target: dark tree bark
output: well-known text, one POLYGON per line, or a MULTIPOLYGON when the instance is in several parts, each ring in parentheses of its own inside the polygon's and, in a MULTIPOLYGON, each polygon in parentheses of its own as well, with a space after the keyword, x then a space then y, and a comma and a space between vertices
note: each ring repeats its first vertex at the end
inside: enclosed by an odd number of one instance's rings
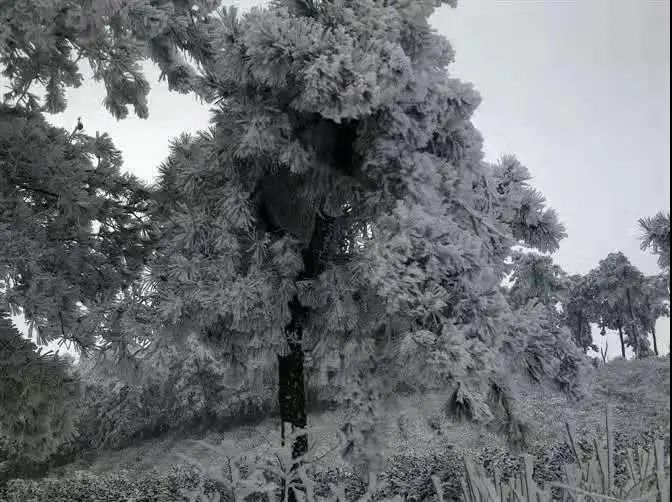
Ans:
MULTIPOLYGON (((306 428, 307 422, 305 392, 303 351, 295 350, 284 356, 278 354, 279 370, 279 404, 282 423, 282 440, 284 446, 285 436, 284 424, 289 423, 296 428, 306 428)), ((292 456, 296 459, 306 453, 308 445, 307 438, 304 434, 297 438, 292 446, 292 456)))
MULTIPOLYGON (((287 355, 278 355, 279 369, 279 396, 280 415, 282 426, 282 440, 284 445, 285 437, 285 424, 291 424, 292 428, 305 428, 307 424, 306 403, 304 373, 303 331, 308 315, 308 309, 302 306, 296 295, 289 304, 291 319, 286 328, 286 339, 291 352, 287 355)), ((292 458, 297 459, 306 453, 308 445, 306 435, 301 435, 295 439, 292 449, 292 458)))
MULTIPOLYGON (((284 424, 290 424, 293 429, 306 427, 307 423, 305 382, 304 375, 304 358, 303 335, 310 317, 310 309, 301 304, 297 295, 289 302, 290 320, 285 327, 285 334, 290 351, 288 355, 279 355, 279 393, 280 415, 283 426, 282 432, 284 441, 284 424)), ((315 144, 317 158, 332 165, 340 173, 347 176, 357 176, 361 160, 354 147, 357 134, 358 121, 347 121, 340 124, 318 117, 312 117, 316 122, 307 128, 303 127, 303 139, 315 144)), ((325 268, 325 255, 328 235, 334 224, 335 219, 318 213, 314 215, 314 221, 308 245, 302 250, 303 271, 297 275, 296 281, 316 279, 325 268)), ((294 439, 292 447, 292 457, 297 460, 308 451, 308 440, 304 434, 294 439)), ((273 223, 273 217, 263 203, 259 205, 262 216, 277 233, 287 232, 273 223)), ((289 498, 290 502, 296 500, 294 493, 290 489, 289 498)), ((277 189, 271 186, 266 186, 267 191, 277 189)))
MULTIPOLYGON (((283 423, 289 423, 296 428, 302 428, 306 426, 306 404, 304 374, 303 334, 310 315, 310 309, 300 304, 298 296, 294 296, 289 305, 291 318, 285 329, 290 354, 283 356, 279 356, 279 398, 281 419, 283 423)), ((328 229, 331 222, 326 218, 316 215, 312 236, 309 245, 302 253, 304 269, 297 277, 297 281, 312 279, 316 278, 324 269, 324 264, 321 258, 328 229)), ((293 449, 293 458, 298 458, 307 451, 307 440, 302 436, 295 441, 293 449)))
POLYGON ((656 333, 655 324, 655 320, 651 327, 651 329, 653 344, 654 352, 655 356, 659 356, 659 350, 658 350, 656 333))
MULTIPOLYGON (((301 304, 296 294, 288 304, 290 319, 284 328, 285 336, 290 352, 285 355, 278 354, 278 398, 281 422, 281 438, 284 446, 286 435, 285 425, 289 424, 292 430, 305 428, 307 424, 303 342, 304 329, 309 317, 309 309, 301 304)), ((319 256, 323 246, 325 230, 323 221, 317 216, 313 225, 310 241, 302 252, 303 268, 295 280, 299 281, 314 278, 320 273, 319 256)), ((264 231, 279 237, 289 233, 277 220, 273 215, 274 208, 269 205, 267 199, 269 190, 278 189, 271 183, 258 183, 252 195, 257 207, 257 216, 264 231)), ((305 434, 295 438, 292 448, 292 458, 297 459, 307 452, 308 443, 305 434)))
POLYGON ((583 328, 585 321, 583 313, 583 310, 580 310, 578 317, 577 340, 578 344, 586 355, 587 351, 587 347, 584 341, 584 335, 583 328))
POLYGON ((621 349, 621 351, 623 359, 626 359, 625 346, 625 345, 622 328, 621 326, 618 327, 621 349))
MULTIPOLYGON (((279 369, 279 402, 283 445, 285 440, 285 424, 291 424, 292 430, 305 428, 307 424, 303 337, 305 327, 309 319, 310 309, 302 305, 296 294, 289 304, 291 318, 285 329, 286 338, 290 351, 287 355, 278 355, 279 369)), ((304 269, 297 277, 297 281, 312 279, 316 278, 324 269, 324 263, 321 258, 328 230, 332 220, 316 215, 312 236, 308 247, 302 252, 304 269)), ((308 452, 308 437, 303 434, 295 438, 292 447, 292 459, 299 459, 308 452)), ((289 502, 293 502, 297 499, 294 491, 289 490, 289 502)), ((297 489, 301 489, 301 483, 296 479, 293 484, 297 489)), ((291 471, 295 471, 299 464, 294 464, 291 471)))

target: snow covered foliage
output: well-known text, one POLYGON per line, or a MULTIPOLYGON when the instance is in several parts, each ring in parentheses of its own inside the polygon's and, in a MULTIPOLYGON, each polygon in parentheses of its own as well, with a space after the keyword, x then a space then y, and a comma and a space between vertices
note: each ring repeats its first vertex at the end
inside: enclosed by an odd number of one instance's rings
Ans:
POLYGON ((560 267, 554 264, 551 257, 531 252, 517 252, 513 254, 512 272, 509 279, 512 283, 507 296, 512 307, 511 320, 509 324, 509 335, 505 344, 505 351, 512 359, 513 366, 527 375, 534 381, 551 383, 572 394, 577 395, 581 394, 583 381, 582 374, 586 369, 586 359, 582 350, 583 346, 577 343, 568 323, 568 312, 573 313, 572 298, 568 295, 571 285, 571 281, 560 267))
MULTIPOLYGON (((482 142, 470 119, 480 100, 472 86, 447 75, 454 53, 446 40, 431 29, 427 19, 437 5, 435 1, 401 2, 311 2, 298 0, 277 2, 239 16, 234 8, 222 10, 215 30, 214 61, 205 70, 217 103, 210 130, 176 139, 160 174, 161 201, 156 213, 163 236, 152 271, 158 306, 165 323, 188 323, 217 333, 248 366, 265 352, 295 358, 297 372, 287 378, 302 383, 304 354, 329 366, 324 377, 348 370, 352 376, 342 399, 363 403, 387 383, 379 362, 390 354, 400 355, 390 379, 407 379, 415 366, 434 371, 433 379, 479 401, 486 415, 489 384, 503 368, 499 351, 505 338, 498 327, 511 313, 499 288, 512 244, 521 243, 547 251, 556 249, 565 232, 553 212, 544 207, 544 198, 528 185, 529 173, 511 156, 492 167, 483 161, 482 142)), ((300 428, 306 419, 297 408, 287 420, 300 428)), ((304 402, 299 392, 294 403, 304 402)))
MULTIPOLYGON (((0 298, 5 310, 22 311, 32 327, 36 328, 40 343, 59 338, 75 341, 80 348, 92 348, 97 335, 116 330, 119 338, 117 307, 122 307, 124 300, 119 295, 123 290, 130 294, 132 283, 143 268, 151 240, 151 228, 146 218, 149 206, 148 192, 135 177, 120 173, 121 157, 107 135, 88 136, 80 132, 70 134, 66 131, 49 125, 40 113, 0 105, 0 287, 0 298)), ((139 304, 132 309, 141 310, 143 305, 139 304)))
POLYGON ((529 171, 513 155, 505 155, 494 167, 493 176, 496 190, 499 195, 499 218, 508 225, 515 239, 517 244, 546 253, 558 251, 560 241, 567 235, 554 210, 546 207, 545 197, 528 183, 531 178, 529 171))
POLYGON ((512 359, 513 367, 530 377, 533 381, 553 385, 577 397, 583 393, 584 378, 587 368, 587 360, 584 353, 573 341, 569 330, 563 323, 562 317, 555 311, 539 303, 532 302, 513 312, 509 328, 510 335, 508 339, 506 352, 512 359))
POLYGON ((95 358, 79 361, 84 387, 80 408, 82 413, 77 417, 77 434, 72 448, 122 448, 141 438, 155 436, 169 430, 189 430, 205 427, 218 430, 266 417, 277 411, 277 379, 276 356, 247 371, 245 366, 235 361, 224 340, 211 340, 192 331, 173 335, 166 333, 152 344, 137 362, 136 371, 120 374, 116 357, 104 353, 95 358))
POLYGON ((199 87, 199 75, 193 63, 200 64, 210 55, 207 33, 208 21, 218 2, 210 0, 149 1, 93 0, 85 2, 58 0, 39 2, 28 0, 2 0, 3 21, 0 30, 0 66, 10 82, 10 91, 4 96, 5 100, 33 111, 41 110, 56 114, 66 109, 65 88, 81 86, 80 60, 86 61, 93 71, 93 79, 104 82, 106 93, 104 105, 114 117, 125 118, 130 106, 141 119, 148 116, 147 95, 151 86, 142 73, 142 61, 147 57, 158 64, 171 89, 181 92, 189 92, 199 87), (44 92, 43 100, 36 92, 36 85, 44 92), (189 51, 192 61, 187 60, 181 51, 189 51))
POLYGON ((593 343, 592 332, 592 323, 597 323, 599 319, 596 307, 596 303, 597 293, 594 272, 586 275, 573 275, 568 277, 569 287, 563 307, 563 311, 565 318, 564 322, 570 330, 575 344, 585 351, 589 349, 597 351, 597 346, 593 343))
MULTIPOLYGON (((609 329, 618 330, 621 343, 622 355, 625 359, 625 346, 629 344, 637 357, 643 357, 649 354, 650 350, 646 332, 640 324, 636 311, 637 306, 644 295, 645 276, 620 252, 610 254, 599 263, 598 267, 591 272, 596 290, 596 307, 600 326, 609 329)), ((646 322, 647 327, 651 324, 646 322)))
POLYGON ((670 264, 670 215, 659 212, 653 217, 643 218, 639 220, 639 224, 642 231, 641 244, 641 249, 644 250, 650 249, 654 254, 658 256, 658 264, 661 269, 669 274, 670 264))
POLYGON ((670 299, 667 279, 663 275, 645 276, 633 304, 633 314, 639 327, 642 331, 644 336, 651 335, 654 353, 658 357, 659 351, 656 328, 657 319, 664 317, 670 318, 670 310, 669 303, 670 299))
POLYGON ((71 435, 74 413, 71 405, 78 399, 79 387, 74 370, 69 361, 50 353, 41 353, 34 344, 22 336, 5 313, 0 312, 0 404, 0 479, 4 478, 7 471, 15 468, 23 462, 42 461, 71 435))
MULTIPOLYGON (((510 355, 522 347, 530 374, 549 372, 557 379, 575 363, 548 293, 537 306, 523 295, 510 306, 499 284, 511 268, 507 260, 514 244, 554 252, 565 233, 555 214, 529 183, 530 173, 511 155, 492 165, 484 162, 481 137, 470 120, 481 99, 472 87, 447 73, 454 55, 449 43, 429 26, 428 18, 443 1, 349 1, 279 0, 240 16, 233 7, 213 13, 215 2, 116 2, 93 0, 86 9, 66 1, 41 5, 17 0, 8 5, 10 23, 0 31, 0 63, 13 88, 0 114, 3 212, 0 263, 7 303, 22 308, 44 339, 69 338, 88 348, 97 343, 109 365, 127 364, 135 372, 134 356, 147 353, 158 330, 200 334, 213 343, 211 347, 186 337, 183 379, 164 366, 179 396, 197 411, 224 397, 194 383, 206 378, 245 381, 253 395, 277 374, 281 418, 296 428, 306 427, 305 379, 339 387, 341 403, 359 408, 358 422, 346 426, 351 457, 372 449, 375 403, 382 390, 405 384, 452 389, 448 412, 483 421, 510 416, 511 396, 501 377, 510 370, 510 355), (80 85, 77 59, 84 56, 107 89, 106 106, 116 118, 126 117, 130 105, 144 118, 148 87, 138 63, 145 52, 159 64, 173 89, 193 92, 215 103, 210 129, 175 139, 152 194, 133 178, 119 174, 120 156, 106 136, 88 137, 77 127, 71 135, 46 125, 38 110, 57 112, 64 108, 63 87, 80 85), (44 106, 30 91, 33 82, 46 87, 44 106)), ((305 441, 298 440, 294 454, 305 452, 305 441)))
POLYGON ((514 308, 522 307, 531 301, 536 301, 546 306, 554 308, 559 304, 563 304, 569 284, 569 280, 566 274, 558 265, 554 264, 552 258, 549 256, 531 252, 513 252, 512 257, 512 273, 508 280, 513 283, 508 291, 508 299, 514 308))

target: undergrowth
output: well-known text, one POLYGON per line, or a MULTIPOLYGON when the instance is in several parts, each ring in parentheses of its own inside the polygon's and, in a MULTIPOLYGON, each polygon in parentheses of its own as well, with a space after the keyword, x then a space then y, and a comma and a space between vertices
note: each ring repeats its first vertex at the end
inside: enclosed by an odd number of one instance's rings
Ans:
MULTIPOLYGON (((10 481, 0 499, 10 501, 131 500, 162 501, 189 500, 198 501, 249 500, 255 492, 263 500, 281 499, 294 483, 302 486, 301 498, 311 497, 315 500, 388 500, 452 500, 505 501, 524 500, 522 489, 538 500, 625 500, 625 488, 629 483, 651 500, 669 500, 669 496, 659 492, 660 463, 663 458, 663 478, 669 482, 669 424, 666 411, 669 407, 669 360, 614 362, 598 372, 591 401, 571 409, 565 402, 537 401, 537 406, 549 413, 536 438, 522 459, 504 447, 493 442, 476 449, 457 443, 450 445, 445 434, 434 439, 437 450, 404 451, 403 446, 387 458, 383 469, 371 483, 344 466, 315 461, 324 453, 317 440, 311 458, 292 469, 291 454, 271 442, 242 452, 240 439, 228 438, 228 445, 216 440, 216 446, 200 440, 198 448, 213 452, 209 457, 189 458, 196 448, 182 450, 182 464, 163 469, 137 470, 130 458, 123 471, 110 463, 98 476, 83 463, 79 471, 62 471, 58 478, 10 481), (635 416, 640 408, 649 424, 636 422, 629 427, 628 417, 635 416), (613 411, 607 425, 600 410, 609 400, 613 411), (632 393, 646 391, 637 402, 632 393), (563 428, 561 437, 554 428, 558 423, 563 428), (631 380, 633 389, 625 388, 631 380)), ((134 459, 144 454, 142 447, 135 447, 134 459)), ((159 448, 147 462, 158 462, 159 448)))

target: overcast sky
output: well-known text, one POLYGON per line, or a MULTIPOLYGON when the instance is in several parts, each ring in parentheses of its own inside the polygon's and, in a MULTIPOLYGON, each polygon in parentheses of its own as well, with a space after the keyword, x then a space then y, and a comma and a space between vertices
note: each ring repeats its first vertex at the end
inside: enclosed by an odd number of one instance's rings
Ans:
MULTIPOLYGON (((452 42, 457 53, 456 62, 449 71, 455 76, 474 83, 484 99, 473 120, 484 136, 487 159, 494 160, 504 153, 513 153, 532 171, 535 186, 544 193, 566 226, 569 234, 556 257, 559 264, 569 273, 585 273, 610 252, 621 249, 645 274, 657 273, 656 259, 639 249, 637 219, 670 208, 670 94, 670 3, 666 0, 462 0, 457 9, 442 7, 432 18, 433 25, 452 42)), ((208 109, 193 98, 169 93, 165 85, 157 83, 158 71, 147 68, 154 86, 149 98, 150 119, 130 118, 117 123, 102 107, 103 87, 90 81, 68 94, 69 109, 51 120, 71 130, 80 115, 87 132, 108 131, 124 155, 126 169, 151 182, 168 152, 168 140, 184 131, 196 131, 208 124, 208 109)), ((669 320, 661 320, 658 326, 665 352, 669 346, 669 320)), ((261 2, 241 0, 232 2, 244 9, 261 2)), ((617 341, 610 338, 610 355, 619 354, 617 341)))

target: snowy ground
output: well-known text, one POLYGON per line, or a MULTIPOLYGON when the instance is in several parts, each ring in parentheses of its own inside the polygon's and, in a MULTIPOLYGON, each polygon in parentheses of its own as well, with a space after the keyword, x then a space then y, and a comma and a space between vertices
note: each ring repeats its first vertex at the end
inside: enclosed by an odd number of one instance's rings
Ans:
MULTIPOLYGON (((580 401, 572 401, 562 394, 530 385, 522 387, 520 409, 528 416, 531 427, 530 443, 538 445, 564 439, 564 422, 571 422, 580 434, 603 433, 604 409, 608 403, 612 408, 617 431, 639 434, 657 428, 669 434, 670 390, 670 371, 669 360, 615 361, 597 371, 587 397, 580 401)), ((204 465, 221 465, 224 459, 233 453, 240 454, 279 443, 279 427, 276 419, 270 419, 254 426, 241 427, 225 432, 213 432, 185 437, 171 434, 116 451, 99 452, 72 464, 55 469, 50 475, 60 476, 70 471, 81 470, 102 474, 123 469, 138 472, 154 468, 167 469, 176 464, 193 463, 204 465), (212 446, 220 446, 220 452, 213 451, 212 446)), ((403 398, 387 403, 384 418, 377 428, 384 457, 401 454, 420 457, 454 447, 463 450, 478 451, 485 447, 506 447, 503 439, 484 429, 472 425, 456 423, 440 417, 440 409, 448 395, 433 394, 403 398)), ((325 468, 333 467, 337 461, 335 451, 338 428, 348 416, 342 412, 326 412, 312 415, 309 421, 314 430, 311 438, 317 463, 325 468)))

